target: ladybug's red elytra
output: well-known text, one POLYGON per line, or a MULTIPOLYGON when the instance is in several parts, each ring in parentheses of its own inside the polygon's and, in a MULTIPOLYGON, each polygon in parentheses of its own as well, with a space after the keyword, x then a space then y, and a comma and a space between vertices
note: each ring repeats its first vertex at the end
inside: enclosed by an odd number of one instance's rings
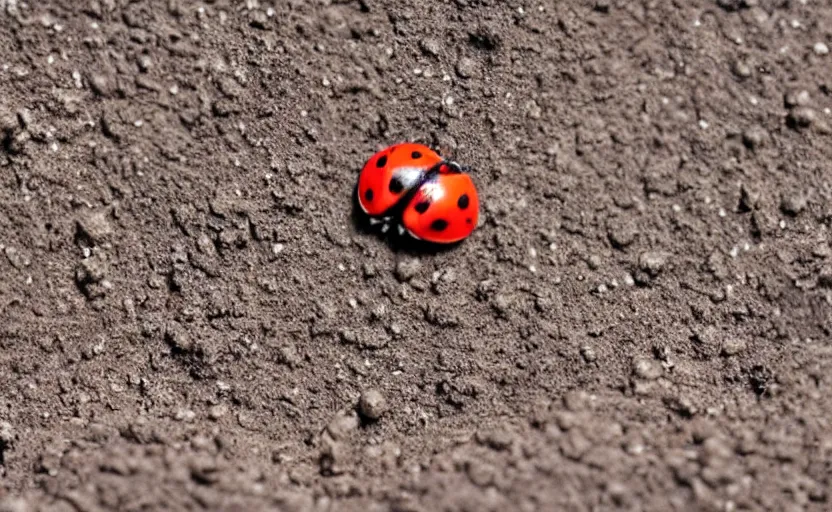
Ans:
POLYGON ((389 220, 398 219, 401 233, 405 231, 414 238, 434 243, 448 244, 457 242, 469 236, 477 226, 479 211, 478 194, 473 181, 458 163, 444 158, 427 146, 416 143, 398 143, 377 152, 364 164, 359 176, 357 193, 360 207, 376 223, 383 222, 387 228, 389 220))

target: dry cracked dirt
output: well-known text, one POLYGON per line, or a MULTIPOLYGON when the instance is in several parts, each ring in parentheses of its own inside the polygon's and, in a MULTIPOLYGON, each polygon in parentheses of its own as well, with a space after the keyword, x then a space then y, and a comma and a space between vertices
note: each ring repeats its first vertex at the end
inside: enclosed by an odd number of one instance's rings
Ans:
POLYGON ((7 512, 199 510, 238 511, 832 511, 832 54, 832 4, 827 0, 400 0, 41 0, 0 0, 0 510, 7 512), (405 139, 443 147, 474 170, 483 214, 474 235, 447 251, 429 251, 378 234, 355 215, 352 192, 362 165, 379 148, 405 139))

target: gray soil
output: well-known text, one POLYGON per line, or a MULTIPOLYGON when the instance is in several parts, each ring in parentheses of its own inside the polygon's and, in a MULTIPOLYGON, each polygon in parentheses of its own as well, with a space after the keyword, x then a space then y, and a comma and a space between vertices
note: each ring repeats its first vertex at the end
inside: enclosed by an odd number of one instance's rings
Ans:
POLYGON ((7 512, 198 510, 362 511, 827 511, 832 509, 832 81, 832 4, 827 0, 577 0, 530 3, 496 1, 270 0, 0 0, 0 510, 7 512), (481 224, 469 239, 446 251, 430 251, 378 235, 355 213, 352 194, 361 166, 378 148, 408 139, 446 148, 472 169, 481 199, 481 224))

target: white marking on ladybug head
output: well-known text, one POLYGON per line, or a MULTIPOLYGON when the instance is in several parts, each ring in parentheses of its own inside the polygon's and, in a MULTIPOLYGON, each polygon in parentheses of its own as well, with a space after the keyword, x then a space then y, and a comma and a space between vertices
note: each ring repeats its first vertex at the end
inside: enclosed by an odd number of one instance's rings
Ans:
POLYGON ((405 234, 406 230, 401 224, 397 225, 399 237, 405 234))
POLYGON ((436 202, 440 200, 445 194, 445 189, 437 182, 433 181, 426 183, 422 186, 421 191, 422 195, 431 202, 436 202))
POLYGON ((388 230, 390 226, 390 225, 386 223, 382 225, 381 229, 381 233, 386 233, 388 230))
POLYGON ((416 185, 424 173, 423 169, 415 167, 402 167, 395 170, 393 174, 394 178, 401 182, 405 190, 410 189, 416 185))

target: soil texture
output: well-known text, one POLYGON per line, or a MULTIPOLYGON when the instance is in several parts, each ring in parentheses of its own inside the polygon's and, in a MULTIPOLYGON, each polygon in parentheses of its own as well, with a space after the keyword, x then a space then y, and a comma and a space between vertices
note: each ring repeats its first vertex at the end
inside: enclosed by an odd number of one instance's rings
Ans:
POLYGON ((249 511, 825 511, 832 510, 832 6, 828 0, 571 0, 567 1, 425 0, 0 0, 0 511, 13 512, 196 510, 249 511), (446 251, 429 250, 378 232, 356 213, 353 194, 359 170, 375 151, 404 140, 443 148, 471 170, 480 195, 481 221, 471 237, 446 251))

